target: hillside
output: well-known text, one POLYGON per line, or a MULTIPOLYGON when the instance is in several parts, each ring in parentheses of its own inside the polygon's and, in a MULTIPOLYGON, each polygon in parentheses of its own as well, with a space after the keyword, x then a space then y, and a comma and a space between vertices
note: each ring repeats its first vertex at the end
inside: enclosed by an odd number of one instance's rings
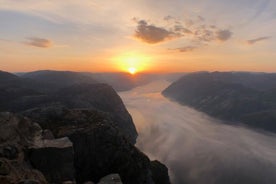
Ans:
POLYGON ((249 126, 262 129, 269 131, 276 132, 274 111, 276 108, 276 93, 274 93, 276 84, 275 85, 276 78, 276 74, 235 72, 214 72, 212 73, 204 72, 190 74, 183 77, 173 83, 166 89, 162 93, 163 95, 172 99, 184 105, 187 105, 215 117, 233 122, 241 122, 249 126), (264 118, 270 113, 270 118, 264 118), (267 113, 261 113, 265 111, 267 113), (254 116, 254 122, 252 119, 254 116))

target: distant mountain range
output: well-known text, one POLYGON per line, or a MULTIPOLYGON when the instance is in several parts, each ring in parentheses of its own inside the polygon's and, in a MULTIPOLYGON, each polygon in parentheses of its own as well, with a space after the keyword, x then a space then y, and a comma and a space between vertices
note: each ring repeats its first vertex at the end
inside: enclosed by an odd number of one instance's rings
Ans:
POLYGON ((238 72, 198 72, 186 75, 173 83, 166 89, 162 93, 163 95, 172 99, 184 105, 190 106, 198 110, 218 118, 232 122, 241 123, 251 127, 265 130, 273 132, 276 132, 276 74, 272 73, 260 73, 238 72))
MULTIPOLYGON (((18 79, 24 80, 25 82, 29 80, 30 86, 35 85, 37 90, 40 86, 40 91, 51 91, 63 88, 72 85, 76 84, 80 84, 87 83, 85 84, 101 83, 105 83, 110 85, 117 91, 122 91, 129 90, 133 88, 150 82, 161 77, 162 78, 173 81, 180 77, 183 73, 160 74, 140 73, 133 75, 126 73, 121 72, 109 73, 97 73, 83 72, 61 71, 45 70, 36 71, 25 73, 16 73, 18 79), (47 88, 44 87, 47 86, 47 88)), ((9 74, 6 72, 2 72, 4 76, 4 73, 9 74)), ((15 75, 13 77, 17 77, 15 75)))

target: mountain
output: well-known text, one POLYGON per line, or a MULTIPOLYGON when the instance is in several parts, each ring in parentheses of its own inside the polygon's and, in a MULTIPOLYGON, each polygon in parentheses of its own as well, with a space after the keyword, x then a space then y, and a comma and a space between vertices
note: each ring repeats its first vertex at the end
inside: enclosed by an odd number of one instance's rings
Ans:
POLYGON ((225 120, 233 122, 241 122, 251 127, 263 129, 269 131, 276 132, 275 122, 273 118, 274 111, 276 108, 276 95, 275 91, 276 81, 276 74, 258 73, 234 72, 200 72, 188 74, 173 83, 161 93, 164 95, 184 105, 190 106, 198 110, 206 113, 212 116, 225 120), (270 115, 270 119, 264 117, 269 113, 270 115), (252 120, 254 116, 254 122, 252 120))
POLYGON ((62 71, 42 70, 40 71, 36 71, 22 74, 20 77, 26 79, 31 79, 35 81, 44 83, 48 85, 50 89, 54 90, 59 89, 73 85, 78 84, 86 84, 101 83, 105 83, 111 85, 116 91, 120 91, 129 90, 147 81, 147 79, 142 75, 138 75, 134 76, 130 74, 126 73, 98 73, 82 72, 62 71))
POLYGON ((44 83, 45 86, 48 86, 48 90, 52 90, 51 91, 59 89, 70 86, 76 84, 88 84, 99 83, 91 77, 88 76, 78 72, 64 71, 62 71, 40 70, 42 71, 37 71, 26 73, 22 75, 21 74, 21 78, 26 79, 30 79, 37 82, 44 83))
POLYGON ((184 74, 182 73, 160 74, 138 73, 134 75, 127 73, 120 72, 104 73, 79 72, 65 71, 41 70, 37 71, 25 73, 17 73, 18 76, 23 79, 28 79, 33 82, 37 82, 40 86, 42 92, 50 92, 55 91, 62 88, 77 84, 84 84, 105 83, 110 85, 117 91, 124 91, 129 90, 138 86, 146 84, 160 78, 168 80, 174 80, 184 74), (49 86, 46 89, 45 86, 49 86), (44 85, 39 84, 41 83, 44 85))
POLYGON ((5 81, 16 80, 20 77, 17 77, 17 76, 10 73, 4 71, 0 71, 0 77, 1 83, 5 81))

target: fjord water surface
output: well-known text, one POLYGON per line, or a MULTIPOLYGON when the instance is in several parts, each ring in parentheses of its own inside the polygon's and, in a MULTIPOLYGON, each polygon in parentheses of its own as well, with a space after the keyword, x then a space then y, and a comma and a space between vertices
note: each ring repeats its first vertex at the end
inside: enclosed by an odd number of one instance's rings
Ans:
POLYGON ((120 95, 124 102, 133 119, 139 134, 137 145, 142 151, 149 155, 151 159, 157 159, 165 163, 169 170, 172 183, 179 184, 269 184, 276 183, 276 135, 271 133, 259 132, 244 127, 228 125, 223 123, 219 120, 212 118, 205 114, 188 107, 169 100, 161 95, 161 91, 169 85, 169 82, 163 81, 157 81, 147 85, 138 87, 130 91, 121 92, 120 95))

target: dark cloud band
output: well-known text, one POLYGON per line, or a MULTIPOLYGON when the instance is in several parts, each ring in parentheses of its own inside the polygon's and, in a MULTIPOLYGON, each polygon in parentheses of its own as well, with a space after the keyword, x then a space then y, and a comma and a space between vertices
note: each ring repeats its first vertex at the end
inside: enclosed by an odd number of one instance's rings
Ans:
POLYGON ((34 37, 30 37, 25 39, 28 41, 23 42, 27 45, 34 46, 34 47, 47 48, 51 47, 53 45, 52 41, 47 39, 34 37))

